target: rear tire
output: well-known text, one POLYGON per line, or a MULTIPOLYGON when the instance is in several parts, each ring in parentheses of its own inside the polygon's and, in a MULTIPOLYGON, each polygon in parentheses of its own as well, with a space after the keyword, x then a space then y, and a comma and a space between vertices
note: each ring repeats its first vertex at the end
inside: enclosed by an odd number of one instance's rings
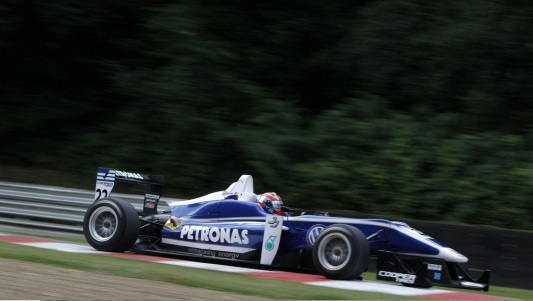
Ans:
POLYGON ((126 201, 115 198, 103 198, 92 204, 88 209, 85 215, 83 225, 84 235, 88 243, 97 250, 111 252, 123 252, 131 248, 134 244, 138 237, 140 225, 139 216, 134 207, 126 201))
POLYGON ((319 273, 330 279, 341 280, 349 280, 354 279, 361 275, 368 266, 369 260, 369 245, 367 240, 363 233, 358 229, 349 225, 335 224, 324 229, 318 237, 313 247, 312 255, 314 264, 319 273))

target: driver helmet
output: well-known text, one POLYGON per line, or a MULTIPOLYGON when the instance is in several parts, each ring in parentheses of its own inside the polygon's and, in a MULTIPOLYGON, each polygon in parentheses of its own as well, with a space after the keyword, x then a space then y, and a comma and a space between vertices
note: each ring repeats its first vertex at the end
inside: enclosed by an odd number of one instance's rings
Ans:
POLYGON ((280 196, 275 192, 269 192, 261 194, 258 195, 256 200, 257 202, 263 209, 265 212, 273 214, 282 215, 281 207, 283 204, 283 202, 280 196))

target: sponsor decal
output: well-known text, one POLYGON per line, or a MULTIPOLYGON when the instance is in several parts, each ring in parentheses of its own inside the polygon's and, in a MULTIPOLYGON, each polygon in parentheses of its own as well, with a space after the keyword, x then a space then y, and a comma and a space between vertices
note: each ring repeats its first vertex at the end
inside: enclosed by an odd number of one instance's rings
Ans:
POLYGON ((135 173, 129 172, 121 171, 115 170, 116 176, 124 177, 125 178, 129 178, 138 179, 142 180, 143 178, 139 173, 135 173))
POLYGON ((442 271, 442 265, 434 264, 428 264, 427 267, 428 270, 441 271, 442 271))
POLYGON ((278 217, 276 216, 274 216, 271 221, 268 221, 268 225, 269 224, 271 228, 276 228, 278 226, 279 222, 278 217))
POLYGON ((436 280, 441 280, 441 273, 439 272, 435 272, 434 275, 433 279, 436 280))
POLYGON ((239 258, 241 254, 230 252, 217 251, 213 250, 194 248, 187 248, 187 252, 190 253, 205 257, 215 257, 227 259, 237 259, 239 258))
POLYGON ((227 252, 217 252, 217 257, 224 258, 238 259, 240 256, 241 255, 237 253, 227 252))
POLYGON ((230 252, 225 252, 210 250, 194 248, 187 248, 187 252, 201 256, 208 257, 213 257, 226 258, 235 259, 240 258, 241 254, 230 252))
POLYGON ((384 277, 391 278, 395 278, 396 283, 397 282, 409 284, 414 284, 416 279, 416 275, 407 274, 394 272, 386 271, 379 271, 378 274, 379 276, 384 277))
POLYGON ((97 180, 102 181, 109 181, 113 182, 115 179, 115 171, 107 168, 99 168, 97 174, 97 180))
POLYGON ((114 186, 114 182, 106 181, 97 181, 97 185, 102 185, 108 187, 112 187, 114 186))
POLYGON ((325 226, 323 225, 315 225, 308 230, 306 236, 307 243, 312 247, 314 244, 317 238, 320 234, 325 228, 325 226))
POLYGON ((171 216, 169 220, 165 223, 165 227, 167 227, 171 229, 172 231, 176 230, 179 226, 183 224, 183 222, 176 217, 175 216, 171 216))
POLYGON ((180 238, 183 239, 198 241, 202 241, 218 243, 245 244, 249 244, 248 230, 244 229, 244 230, 225 228, 213 227, 201 226, 189 225, 185 225, 181 231, 180 238))
POLYGON ((270 236, 265 243, 265 249, 268 251, 272 251, 275 247, 275 242, 276 236, 270 236))
POLYGON ((195 248, 189 248, 188 247, 187 252, 195 254, 202 256, 215 257, 215 254, 216 252, 212 250, 208 250, 195 248))

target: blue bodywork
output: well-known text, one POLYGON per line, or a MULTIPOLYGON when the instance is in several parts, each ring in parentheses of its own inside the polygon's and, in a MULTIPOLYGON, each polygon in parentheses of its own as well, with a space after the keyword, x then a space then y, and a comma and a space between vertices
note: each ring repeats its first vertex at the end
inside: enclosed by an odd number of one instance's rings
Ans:
MULTIPOLYGON (((204 256, 235 260, 257 262, 260 258, 267 213, 256 203, 230 198, 229 199, 175 202, 170 204, 171 216, 178 220, 178 226, 173 229, 167 226, 163 227, 161 232, 162 248, 197 256, 204 256)), ((353 226, 361 230, 368 240, 371 254, 376 255, 379 250, 386 250, 401 254, 421 255, 438 258, 442 257, 441 250, 448 249, 440 243, 403 223, 380 219, 360 219, 336 217, 320 215, 295 215, 287 212, 283 217, 283 228, 279 250, 273 265, 285 265, 285 261, 291 263, 290 259, 284 260, 283 258, 292 258, 298 254, 310 254, 315 240, 323 229, 334 224, 345 224, 353 226)), ((459 262, 463 261, 464 256, 457 254, 455 261, 459 262)), ((449 261, 455 258, 442 258, 449 261)))

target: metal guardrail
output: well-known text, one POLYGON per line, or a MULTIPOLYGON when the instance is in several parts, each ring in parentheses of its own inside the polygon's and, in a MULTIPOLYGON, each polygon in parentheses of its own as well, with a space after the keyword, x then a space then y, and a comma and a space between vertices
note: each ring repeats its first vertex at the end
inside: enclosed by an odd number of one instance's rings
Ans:
MULTIPOLYGON (((0 181, 0 229, 15 230, 19 229, 28 230, 34 230, 31 232, 58 232, 66 234, 76 234, 81 235, 83 232, 83 220, 86 210, 94 201, 94 192, 89 190, 84 190, 51 186, 17 183, 5 182, 0 181)), ((138 195, 119 193, 113 193, 113 196, 129 201, 137 209, 142 209, 143 195, 138 195)), ((164 209, 166 204, 164 201, 174 201, 178 199, 163 198, 160 207, 164 209)))

